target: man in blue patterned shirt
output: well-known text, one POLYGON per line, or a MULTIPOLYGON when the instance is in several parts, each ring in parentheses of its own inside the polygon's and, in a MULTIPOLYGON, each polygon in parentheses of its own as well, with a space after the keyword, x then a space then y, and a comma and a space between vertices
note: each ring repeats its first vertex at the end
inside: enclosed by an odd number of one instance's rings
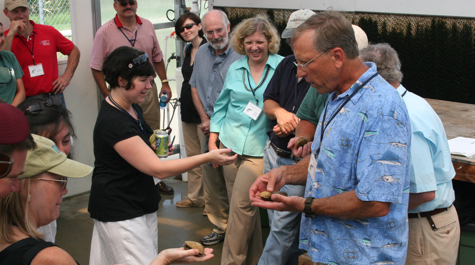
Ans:
POLYGON ((406 258, 408 235, 407 213, 409 194, 409 157, 411 130, 406 107, 393 87, 379 76, 373 63, 363 63, 358 57, 358 50, 351 23, 339 12, 322 12, 310 18, 315 19, 316 31, 298 27, 293 33, 292 44, 298 66, 298 76, 303 77, 320 93, 329 93, 328 101, 316 130, 311 154, 294 165, 277 168, 258 178, 250 190, 250 196, 255 206, 282 211, 291 211, 305 213, 301 223, 300 248, 305 249, 314 262, 329 264, 403 264, 406 258), (305 197, 272 195, 270 203, 259 198, 259 192, 277 190, 285 184, 295 184, 306 185, 305 197))

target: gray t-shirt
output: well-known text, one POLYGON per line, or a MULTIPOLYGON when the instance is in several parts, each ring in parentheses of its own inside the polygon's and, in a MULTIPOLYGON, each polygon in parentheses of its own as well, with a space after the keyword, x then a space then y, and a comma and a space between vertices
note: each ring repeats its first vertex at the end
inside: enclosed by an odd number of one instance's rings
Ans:
POLYGON ((229 66, 236 61, 243 57, 243 55, 238 54, 230 47, 223 53, 217 56, 215 54, 215 50, 207 43, 200 47, 195 56, 194 68, 192 76, 189 82, 191 86, 196 88, 200 99, 203 105, 206 114, 207 114, 210 118, 214 111, 214 104, 217 99, 218 98, 223 86, 229 66))

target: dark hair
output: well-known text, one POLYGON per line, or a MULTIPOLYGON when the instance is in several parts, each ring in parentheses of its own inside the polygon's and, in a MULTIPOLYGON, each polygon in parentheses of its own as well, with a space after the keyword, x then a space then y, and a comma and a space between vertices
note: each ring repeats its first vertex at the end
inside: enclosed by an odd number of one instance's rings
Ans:
POLYGON ((105 81, 110 85, 111 90, 120 86, 119 85, 118 78, 121 77, 127 81, 126 90, 130 89, 132 84, 133 79, 138 76, 151 76, 155 74, 155 70, 149 60, 142 65, 137 67, 132 64, 134 59, 146 53, 127 46, 123 46, 116 49, 106 57, 103 66, 102 71, 105 77, 105 81), (133 65, 131 69, 129 65, 133 65))
POLYGON ((61 123, 63 122, 69 127, 71 136, 75 138, 74 128, 72 124, 71 118, 72 114, 65 107, 61 105, 55 106, 47 106, 41 111, 36 114, 32 114, 26 111, 27 108, 32 105, 39 102, 43 102, 47 100, 47 97, 40 95, 29 97, 18 106, 19 109, 24 112, 29 123, 30 127, 30 132, 34 134, 41 135, 47 138, 51 138, 57 135, 62 128, 61 123))
MULTIPOLYGON (((179 17, 175 24, 175 28, 176 36, 181 40, 186 42, 181 35, 180 30, 183 26, 183 25, 186 20, 186 19, 190 19, 196 23, 201 23, 201 20, 198 15, 195 14, 190 12, 187 12, 179 17)), ((202 29, 198 32, 199 37, 203 38, 204 34, 202 29)))
POLYGON ((0 153, 6 154, 10 155, 15 151, 32 150, 36 148, 36 144, 33 138, 30 133, 27 138, 22 142, 21 142, 14 144, 0 144, 0 153))

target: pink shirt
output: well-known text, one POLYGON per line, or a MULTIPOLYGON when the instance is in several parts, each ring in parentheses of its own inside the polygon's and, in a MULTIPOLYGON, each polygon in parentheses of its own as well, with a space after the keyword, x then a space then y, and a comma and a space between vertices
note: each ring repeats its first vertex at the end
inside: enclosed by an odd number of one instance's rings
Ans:
POLYGON ((90 67, 95 70, 102 71, 103 63, 106 57, 117 48, 123 46, 133 47, 146 53, 149 57, 151 63, 159 62, 164 58, 158 42, 153 25, 149 20, 136 16, 137 23, 133 32, 123 26, 116 15, 116 17, 102 25, 95 35, 90 63, 90 67), (133 40, 137 32, 136 42, 134 46, 130 43, 128 39, 133 40))

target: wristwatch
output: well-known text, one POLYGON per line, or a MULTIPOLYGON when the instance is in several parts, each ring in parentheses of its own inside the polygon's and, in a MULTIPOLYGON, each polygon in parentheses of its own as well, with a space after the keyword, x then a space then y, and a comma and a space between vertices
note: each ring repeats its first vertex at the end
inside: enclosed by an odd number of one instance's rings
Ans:
POLYGON ((307 197, 305 201, 304 209, 305 217, 308 218, 314 218, 317 216, 312 212, 311 207, 312 203, 315 198, 313 197, 307 197))

